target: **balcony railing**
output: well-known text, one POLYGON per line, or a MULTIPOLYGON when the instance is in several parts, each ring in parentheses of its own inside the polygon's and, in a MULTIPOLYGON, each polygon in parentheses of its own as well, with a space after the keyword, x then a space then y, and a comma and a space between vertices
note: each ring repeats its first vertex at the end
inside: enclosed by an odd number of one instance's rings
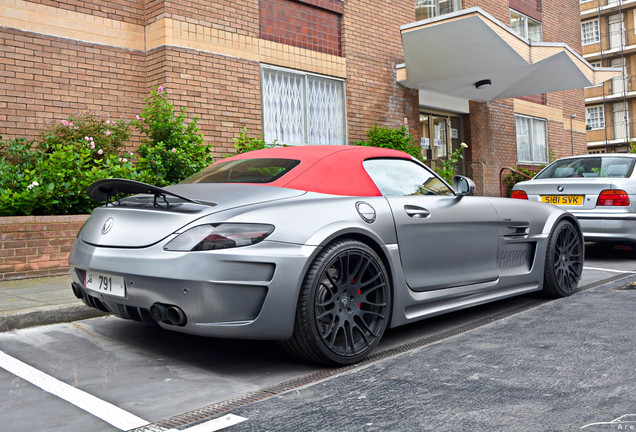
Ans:
MULTIPOLYGON (((593 54, 607 51, 620 49, 622 43, 624 47, 636 46, 636 28, 630 27, 631 28, 626 28, 621 32, 620 30, 612 31, 607 30, 601 31, 600 38, 600 42, 582 46, 582 51, 583 55, 593 54)), ((601 27, 606 27, 605 25, 601 27)))
POLYGON ((605 129, 589 130, 587 132, 587 142, 611 141, 621 141, 628 142, 628 137, 636 137, 636 119, 632 118, 627 120, 627 126, 624 120, 614 122, 612 119, 606 119, 605 129))
POLYGON ((624 93, 629 97, 634 97, 634 95, 629 95, 629 93, 636 91, 636 75, 628 75, 625 79, 617 78, 609 80, 598 86, 585 88, 585 99, 596 98, 602 98, 602 97, 615 99, 622 97, 624 93))

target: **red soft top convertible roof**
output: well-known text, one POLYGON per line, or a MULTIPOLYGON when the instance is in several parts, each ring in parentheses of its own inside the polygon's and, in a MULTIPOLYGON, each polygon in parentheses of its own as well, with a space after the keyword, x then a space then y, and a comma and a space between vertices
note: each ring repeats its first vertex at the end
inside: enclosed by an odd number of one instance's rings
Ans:
POLYGON ((366 172, 363 166, 363 161, 372 158, 390 158, 413 159, 409 154, 396 150, 362 146, 332 145, 310 145, 312 146, 277 147, 240 154, 220 161, 269 158, 291 159, 300 160, 300 164, 295 167, 288 173, 267 185, 328 194, 351 196, 381 196, 380 192, 366 172))

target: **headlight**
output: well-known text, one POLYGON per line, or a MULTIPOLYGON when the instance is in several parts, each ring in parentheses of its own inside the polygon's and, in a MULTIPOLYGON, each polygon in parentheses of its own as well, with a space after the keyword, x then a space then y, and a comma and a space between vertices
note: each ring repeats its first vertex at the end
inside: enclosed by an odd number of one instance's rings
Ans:
POLYGON ((248 224, 227 223, 216 225, 203 225, 192 228, 179 235, 165 246, 163 250, 176 251, 198 251, 213 250, 229 248, 252 245, 261 242, 274 231, 274 226, 266 224, 248 224))

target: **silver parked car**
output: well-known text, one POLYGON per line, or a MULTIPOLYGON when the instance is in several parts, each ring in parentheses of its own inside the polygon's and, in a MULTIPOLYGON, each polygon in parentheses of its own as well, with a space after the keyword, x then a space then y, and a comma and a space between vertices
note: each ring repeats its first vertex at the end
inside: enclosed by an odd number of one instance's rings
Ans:
POLYGON ((452 187, 407 153, 386 149, 351 146, 305 146, 267 149, 239 155, 217 162, 178 185, 162 188, 117 178, 98 181, 88 189, 89 195, 107 203, 94 211, 78 235, 69 258, 75 294, 89 305, 125 318, 155 323, 166 329, 209 337, 279 339, 290 352, 310 361, 328 364, 352 364, 371 353, 386 329, 447 312, 542 289, 550 297, 568 296, 576 290, 583 266, 583 240, 577 220, 569 213, 553 206, 507 199, 468 196, 474 189, 473 182, 458 175, 452 187), (136 194, 119 200, 117 194, 136 194))
POLYGON ((514 186, 512 197, 550 203, 566 209, 576 216, 580 223, 586 241, 623 241, 636 242, 636 174, 633 167, 636 162, 636 154, 593 154, 559 159, 546 167, 531 180, 518 183, 514 186))

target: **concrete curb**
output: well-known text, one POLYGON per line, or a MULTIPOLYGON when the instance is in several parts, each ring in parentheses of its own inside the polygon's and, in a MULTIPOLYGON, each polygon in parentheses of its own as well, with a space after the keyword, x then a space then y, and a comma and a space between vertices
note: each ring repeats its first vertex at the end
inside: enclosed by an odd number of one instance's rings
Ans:
POLYGON ((19 311, 0 317, 0 332, 45 325, 61 323, 109 315, 109 314, 93 308, 87 307, 85 304, 75 304, 51 306, 27 309, 23 311, 19 311))

